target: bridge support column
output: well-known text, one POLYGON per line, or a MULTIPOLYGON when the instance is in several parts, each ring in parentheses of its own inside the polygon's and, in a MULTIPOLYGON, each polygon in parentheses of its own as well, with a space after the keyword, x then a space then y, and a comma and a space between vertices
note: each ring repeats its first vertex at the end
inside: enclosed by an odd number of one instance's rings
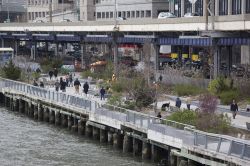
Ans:
POLYGON ((177 166, 177 156, 173 155, 175 154, 170 152, 170 166, 177 166))
POLYGON ((44 117, 43 113, 43 109, 41 105, 39 103, 38 106, 38 119, 39 121, 43 121, 44 117))
POLYGON ((145 160, 150 159, 151 155, 151 145, 149 143, 145 142, 143 142, 142 147, 142 159, 145 160))
POLYGON ((185 158, 177 156, 177 165, 180 166, 187 166, 188 165, 188 161, 186 160, 185 159, 185 158))
POLYGON ((96 140, 100 139, 100 129, 93 126, 92 128, 93 130, 93 138, 96 140))
POLYGON ((61 114, 61 120, 63 129, 64 128, 68 127, 68 116, 63 114, 61 114))
POLYGON ((86 121, 85 121, 81 119, 79 120, 78 121, 78 134, 81 135, 85 135, 85 133, 86 121))
POLYGON ((119 149, 122 148, 123 144, 123 139, 121 134, 119 133, 114 133, 113 136, 113 146, 115 149, 119 149))
POLYGON ((133 150, 133 138, 126 134, 124 135, 123 144, 123 152, 126 153, 134 151, 133 150))
POLYGON ((18 110, 19 108, 19 113, 24 113, 25 109, 25 104, 23 100, 21 99, 19 99, 19 106, 18 110))
POLYGON ((73 123, 73 119, 72 116, 68 116, 68 130, 71 130, 74 122, 73 123))
POLYGON ((143 154, 142 153, 142 141, 138 139, 134 138, 133 139, 133 155, 136 156, 143 154))
POLYGON ((155 162, 159 161, 160 154, 159 151, 159 147, 155 146, 156 145, 151 145, 151 159, 154 163, 155 162))
POLYGON ((220 68, 220 59, 221 49, 218 47, 216 47, 214 55, 214 78, 217 78, 219 76, 220 70, 219 72, 220 68))
POLYGON ((10 110, 13 111, 13 107, 14 103, 13 105, 14 100, 13 102, 13 97, 11 97, 10 100, 10 110))
POLYGON ((73 117, 73 125, 71 129, 72 132, 78 132, 78 119, 75 117, 73 117))
POLYGON ((5 96, 4 101, 4 106, 7 107, 8 107, 8 98, 9 97, 5 96))
POLYGON ((110 131, 108 131, 108 142, 109 144, 113 144, 113 133, 110 131))
POLYGON ((88 125, 86 125, 86 129, 85 134, 87 137, 91 137, 92 135, 92 126, 88 125))
POLYGON ((54 112, 51 108, 49 111, 49 121, 51 124, 55 124, 55 110, 54 112))
POLYGON ((1 38, 1 47, 4 48, 4 39, 1 38))
POLYGON ((44 110, 44 120, 45 122, 49 122, 49 109, 45 107, 43 110, 44 110))
POLYGON ((55 111, 55 124, 56 126, 60 126, 61 124, 61 113, 59 111, 55 111))
POLYGON ((34 118, 34 111, 35 107, 30 101, 29 105, 30 103, 30 106, 29 109, 30 107, 29 112, 29 117, 34 118))
POLYGON ((18 112, 19 110, 19 100, 17 99, 13 99, 13 111, 18 112))
POLYGON ((30 115, 28 114, 29 110, 29 104, 26 100, 25 103, 25 112, 24 112, 26 116, 30 115))
POLYGON ((196 162, 192 160, 188 159, 188 166, 196 166, 196 162))
POLYGON ((38 106, 36 105, 34 105, 34 119, 37 120, 38 120, 38 106))
POLYGON ((107 141, 107 131, 102 129, 100 129, 100 142, 102 143, 106 143, 107 141))

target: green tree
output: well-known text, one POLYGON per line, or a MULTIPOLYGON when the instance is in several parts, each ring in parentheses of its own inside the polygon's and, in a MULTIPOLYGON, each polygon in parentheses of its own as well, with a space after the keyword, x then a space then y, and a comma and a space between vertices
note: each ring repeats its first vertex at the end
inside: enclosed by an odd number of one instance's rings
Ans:
POLYGON ((15 66, 15 65, 12 61, 12 59, 10 62, 3 67, 4 77, 9 79, 16 80, 20 79, 21 75, 21 70, 20 68, 15 66))

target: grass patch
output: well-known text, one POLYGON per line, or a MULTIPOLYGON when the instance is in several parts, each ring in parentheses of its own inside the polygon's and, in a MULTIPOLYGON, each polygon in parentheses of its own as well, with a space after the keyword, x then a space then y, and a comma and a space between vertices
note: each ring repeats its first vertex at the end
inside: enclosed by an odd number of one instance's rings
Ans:
POLYGON ((196 95, 206 92, 206 90, 192 85, 186 85, 178 84, 180 85, 175 85, 173 90, 175 91, 173 92, 179 96, 185 96, 192 95, 196 95))
POLYGON ((178 111, 172 114, 168 117, 168 120, 176 121, 182 123, 191 125, 195 126, 196 125, 197 117, 198 117, 197 114, 193 111, 187 110, 183 110, 185 111, 178 111))

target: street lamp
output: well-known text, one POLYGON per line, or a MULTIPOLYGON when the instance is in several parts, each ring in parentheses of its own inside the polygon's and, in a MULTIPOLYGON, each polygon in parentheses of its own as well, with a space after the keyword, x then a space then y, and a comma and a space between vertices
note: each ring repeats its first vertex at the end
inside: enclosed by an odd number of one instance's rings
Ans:
POLYGON ((119 27, 117 25, 117 0, 115 0, 114 18, 114 25, 113 32, 114 30, 113 35, 113 41, 114 57, 114 73, 117 78, 118 70, 118 46, 117 42, 118 36, 119 27))
POLYGON ((10 22, 9 11, 9 0, 7 0, 7 18, 6 22, 9 23, 10 22))

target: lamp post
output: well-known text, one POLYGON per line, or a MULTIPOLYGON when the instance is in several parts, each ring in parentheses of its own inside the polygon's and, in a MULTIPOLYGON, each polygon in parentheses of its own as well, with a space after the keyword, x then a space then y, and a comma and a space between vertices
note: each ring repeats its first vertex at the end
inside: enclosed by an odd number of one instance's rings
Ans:
POLYGON ((62 9, 63 21, 64 19, 64 0, 62 0, 62 9))
POLYGON ((7 0, 7 18, 6 22, 9 23, 10 22, 9 11, 9 0, 7 0))
POLYGON ((113 35, 113 47, 114 51, 113 49, 114 53, 114 73, 117 78, 118 70, 118 43, 117 45, 118 34, 119 28, 117 26, 117 0, 115 0, 114 18, 114 25, 113 32, 114 30, 113 35))

